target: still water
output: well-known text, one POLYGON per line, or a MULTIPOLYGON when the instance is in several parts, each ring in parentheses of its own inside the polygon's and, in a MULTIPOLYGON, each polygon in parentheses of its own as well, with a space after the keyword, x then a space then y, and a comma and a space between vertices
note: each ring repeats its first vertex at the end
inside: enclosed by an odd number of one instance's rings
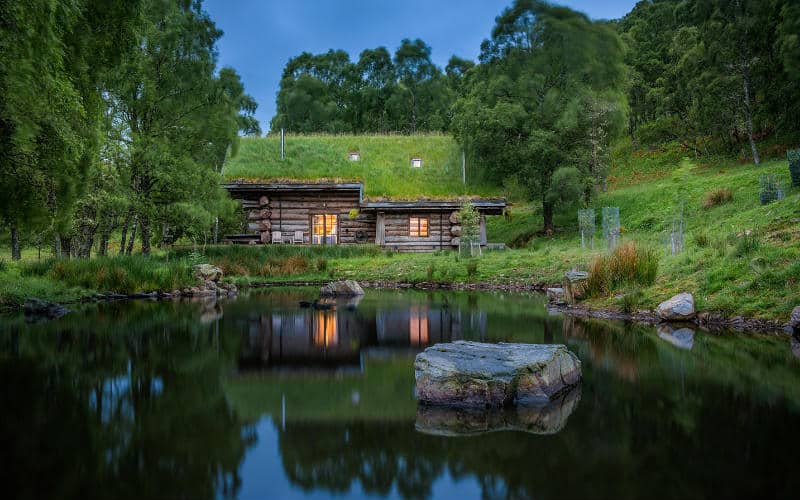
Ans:
POLYGON ((586 321, 549 314, 538 295, 370 290, 362 300, 333 302, 324 310, 299 307, 299 301, 315 297, 312 289, 275 290, 252 293, 226 302, 136 302, 86 306, 57 321, 31 325, 19 317, 0 317, 0 483, 4 498, 172 498, 456 498, 800 498, 800 343, 787 337, 704 333, 687 329, 669 331, 615 322, 586 321), (532 413, 451 413, 417 408, 413 396, 413 356, 428 344, 458 339, 566 344, 583 362, 584 383, 564 399, 532 413))

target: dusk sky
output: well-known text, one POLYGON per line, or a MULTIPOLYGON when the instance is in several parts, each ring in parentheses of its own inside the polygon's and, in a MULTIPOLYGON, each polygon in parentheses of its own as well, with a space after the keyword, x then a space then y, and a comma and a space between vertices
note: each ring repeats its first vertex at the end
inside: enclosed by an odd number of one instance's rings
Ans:
MULTIPOLYGON (((282 70, 289 58, 304 52, 319 53, 332 48, 346 50, 354 61, 363 49, 385 46, 393 53, 403 38, 420 38, 432 47, 432 57, 435 63, 443 68, 452 54, 476 60, 481 42, 489 36, 496 16, 510 4, 511 0, 274 0, 206 0, 204 4, 214 21, 225 33, 219 43, 220 65, 234 67, 242 77, 247 91, 259 104, 257 116, 265 132, 269 127, 269 122, 275 111, 275 99, 282 70)), ((632 9, 637 0, 565 0, 558 2, 584 12, 594 19, 608 19, 619 18, 632 9)))

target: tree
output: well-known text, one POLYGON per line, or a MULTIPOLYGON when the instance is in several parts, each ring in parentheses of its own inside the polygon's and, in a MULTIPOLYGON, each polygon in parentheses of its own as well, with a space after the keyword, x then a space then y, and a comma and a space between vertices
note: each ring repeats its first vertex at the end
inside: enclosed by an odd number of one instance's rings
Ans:
MULTIPOLYGON (((117 138, 126 150, 128 191, 131 195, 131 209, 122 230, 126 234, 129 226, 138 228, 143 254, 149 254, 154 225, 161 229, 161 240, 172 231, 186 231, 188 225, 199 224, 209 231, 218 212, 229 211, 227 199, 219 186, 219 174, 225 154, 235 153, 239 132, 256 133, 260 130, 254 118, 255 101, 244 93, 238 76, 232 69, 223 69, 217 77, 215 43, 221 34, 198 2, 158 0, 145 0, 143 21, 137 32, 138 49, 127 53, 109 81, 108 94, 112 109, 123 130, 117 138), (175 212, 192 216, 176 217, 175 212)), ((132 233, 127 243, 130 249, 133 238, 132 233)))
POLYGON ((593 175, 602 176, 601 153, 618 134, 625 117, 623 46, 613 27, 605 23, 592 22, 583 14, 535 0, 518 0, 499 16, 491 38, 483 43, 478 67, 468 89, 455 105, 454 129, 457 137, 477 163, 483 166, 486 177, 498 183, 515 176, 525 183, 531 197, 542 200, 544 231, 553 232, 553 212, 559 205, 576 201, 584 185, 593 175))

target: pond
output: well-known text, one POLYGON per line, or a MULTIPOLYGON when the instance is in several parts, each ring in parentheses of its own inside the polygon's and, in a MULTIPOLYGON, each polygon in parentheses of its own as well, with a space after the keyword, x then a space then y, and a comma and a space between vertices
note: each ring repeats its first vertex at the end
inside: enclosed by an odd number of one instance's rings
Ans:
POLYGON ((798 498, 797 459, 800 441, 800 343, 785 336, 725 334, 576 319, 548 313, 541 295, 369 290, 362 300, 330 302, 321 309, 299 307, 299 301, 314 298, 312 289, 274 289, 250 293, 225 302, 135 302, 87 305, 56 321, 30 325, 20 317, 0 317, 0 446, 2 487, 6 498, 357 498, 618 498, 798 498), (566 344, 583 362, 584 383, 554 406, 526 415, 429 413, 414 401, 413 357, 428 344, 456 339, 566 344))

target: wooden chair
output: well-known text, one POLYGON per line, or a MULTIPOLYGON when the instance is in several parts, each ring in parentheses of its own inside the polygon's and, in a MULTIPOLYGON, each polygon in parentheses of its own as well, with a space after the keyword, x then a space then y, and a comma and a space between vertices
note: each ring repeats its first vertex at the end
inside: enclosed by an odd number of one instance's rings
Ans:
POLYGON ((304 242, 304 235, 303 231, 295 231, 292 239, 292 243, 295 244, 303 244, 304 242))
POLYGON ((272 232, 272 236, 271 243, 274 244, 279 244, 283 243, 283 240, 281 231, 274 231, 272 232))

